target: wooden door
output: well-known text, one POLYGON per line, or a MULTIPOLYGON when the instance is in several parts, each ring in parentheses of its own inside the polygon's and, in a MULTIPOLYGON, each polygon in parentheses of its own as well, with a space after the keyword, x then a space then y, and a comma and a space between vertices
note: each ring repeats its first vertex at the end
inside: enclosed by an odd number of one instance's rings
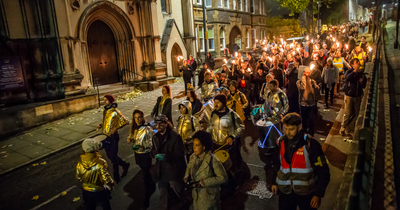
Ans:
POLYGON ((104 22, 97 20, 91 24, 88 31, 88 35, 87 40, 88 44, 91 72, 94 78, 98 78, 99 85, 111 84, 119 82, 119 75, 116 54, 115 39, 112 31, 104 22))
POLYGON ((180 77, 179 66, 183 65, 183 61, 181 58, 180 61, 178 61, 177 56, 182 56, 182 52, 178 44, 175 43, 173 47, 172 46, 171 55, 171 60, 173 76, 176 77, 180 77))

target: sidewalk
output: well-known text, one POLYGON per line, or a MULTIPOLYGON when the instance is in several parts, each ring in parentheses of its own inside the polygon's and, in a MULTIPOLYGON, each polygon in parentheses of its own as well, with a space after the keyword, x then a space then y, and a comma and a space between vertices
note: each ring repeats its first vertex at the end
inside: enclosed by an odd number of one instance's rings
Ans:
MULTIPOLYGON (((103 107, 86 111, 76 114, 64 119, 48 123, 42 126, 28 130, 16 136, 0 142, 0 175, 11 171, 28 164, 35 164, 40 159, 80 143, 84 139, 100 133, 100 131, 96 131, 96 127, 102 120, 103 107)), ((162 95, 161 88, 156 90, 142 93, 140 96, 131 100, 122 100, 118 103, 118 107, 128 120, 131 120, 131 115, 135 109, 141 109, 145 115, 149 115, 158 97, 162 95)), ((184 91, 184 85, 180 82, 170 84, 172 91, 172 98, 178 96, 181 91, 184 91)), ((183 100, 183 98, 173 99, 173 104, 183 100)))

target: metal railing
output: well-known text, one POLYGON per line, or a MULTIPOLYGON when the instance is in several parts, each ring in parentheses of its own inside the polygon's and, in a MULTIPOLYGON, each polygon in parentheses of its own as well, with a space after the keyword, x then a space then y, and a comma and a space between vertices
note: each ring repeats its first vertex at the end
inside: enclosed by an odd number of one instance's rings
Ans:
POLYGON ((366 210, 371 208, 371 198, 373 186, 373 182, 375 159, 375 150, 377 142, 377 134, 378 130, 377 121, 378 91, 380 70, 380 51, 382 43, 381 39, 382 33, 382 28, 377 26, 376 50, 373 62, 372 70, 370 73, 370 80, 367 87, 366 102, 365 111, 362 119, 362 125, 358 132, 358 150, 356 164, 352 180, 350 192, 346 209, 349 210, 366 210))
POLYGON ((147 77, 137 73, 131 70, 126 69, 122 69, 121 72, 121 76, 122 86, 126 84, 128 84, 128 88, 136 83, 141 82, 146 82, 146 83, 149 89, 150 82, 147 77), (137 80, 137 77, 134 76, 138 76, 142 77, 142 80, 137 80))

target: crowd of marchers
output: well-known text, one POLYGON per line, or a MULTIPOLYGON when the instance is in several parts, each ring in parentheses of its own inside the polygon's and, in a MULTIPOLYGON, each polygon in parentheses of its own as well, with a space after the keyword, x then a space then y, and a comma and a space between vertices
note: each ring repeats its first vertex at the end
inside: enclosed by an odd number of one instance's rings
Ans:
POLYGON ((342 135, 352 138, 356 119, 366 83, 364 69, 371 49, 363 36, 358 44, 355 38, 365 23, 357 22, 332 27, 317 36, 307 36, 302 39, 285 40, 281 37, 277 38, 258 40, 254 49, 242 55, 240 49, 230 54, 226 54, 225 63, 220 69, 214 70, 214 60, 209 53, 204 63, 198 66, 192 55, 180 68, 184 80, 186 99, 179 104, 180 115, 176 121, 172 121, 172 91, 169 85, 162 86, 162 94, 157 100, 151 114, 153 122, 146 122, 142 110, 135 110, 132 114, 132 122, 129 122, 119 110, 112 95, 103 96, 105 102, 103 119, 99 127, 106 138, 101 141, 94 139, 86 139, 82 144, 83 153, 77 167, 76 174, 82 185, 82 195, 86 209, 95 209, 99 203, 104 209, 111 209, 110 200, 110 193, 114 185, 127 175, 130 164, 122 160, 118 155, 119 129, 128 124, 131 129, 127 140, 132 146, 136 163, 141 169, 145 191, 144 208, 151 206, 150 198, 158 185, 161 209, 169 209, 178 198, 181 209, 221 209, 221 191, 231 195, 238 191, 238 176, 243 170, 243 160, 240 152, 242 143, 241 135, 245 128, 244 121, 250 121, 255 125, 251 127, 259 136, 259 146, 270 160, 268 168, 272 172, 267 174, 267 188, 275 194, 279 194, 279 210, 295 210, 298 206, 301 210, 318 209, 330 179, 330 174, 328 164, 320 144, 314 137, 316 117, 319 111, 316 103, 320 100, 329 109, 344 91, 344 118, 341 130, 342 135), (99 149, 104 149, 113 167, 113 177, 109 174, 106 161, 99 154, 99 149), (196 95, 195 75, 198 74, 198 87, 200 93, 196 95))

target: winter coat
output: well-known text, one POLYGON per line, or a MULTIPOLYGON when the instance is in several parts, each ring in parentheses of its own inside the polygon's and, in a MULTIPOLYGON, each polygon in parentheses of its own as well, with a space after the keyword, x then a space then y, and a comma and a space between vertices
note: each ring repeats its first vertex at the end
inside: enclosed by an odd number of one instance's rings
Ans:
MULTIPOLYGON (((289 141, 285 135, 279 139, 283 142, 284 140, 284 158, 287 163, 292 163, 294 153, 299 152, 305 145, 307 150, 309 159, 313 169, 313 175, 316 179, 314 186, 310 193, 321 198, 324 197, 325 191, 330 181, 330 175, 328 163, 322 150, 322 148, 318 141, 308 134, 306 137, 306 141, 303 140, 304 133, 305 132, 301 130, 299 134, 294 137, 295 144, 293 149, 289 149, 291 148, 289 141)), ((273 173, 267 173, 267 183, 276 184, 276 176, 281 167, 281 161, 280 157, 281 153, 281 147, 282 143, 280 143, 275 149, 273 160, 273 173)))
POLYGON ((362 72, 354 72, 354 69, 352 68, 348 70, 347 70, 344 76, 345 84, 344 91, 346 96, 354 97, 358 97, 362 95, 363 95, 363 90, 366 86, 366 82, 367 82, 365 74, 362 72), (358 81, 362 78, 363 81, 362 82, 358 81))
POLYGON ((277 69, 273 68, 269 70, 271 71, 268 71, 273 74, 276 81, 277 80, 279 83, 279 87, 281 90, 284 86, 284 76, 283 71, 282 69, 278 67, 277 69))
POLYGON ((158 154, 164 154, 163 161, 156 161, 154 169, 155 171, 155 180, 157 181, 161 180, 166 181, 178 181, 182 180, 186 166, 184 156, 184 148, 182 139, 180 135, 172 129, 173 128, 168 127, 164 135, 158 132, 153 136, 153 147, 151 153, 153 158, 158 154), (160 138, 163 138, 162 142, 161 143, 160 138))
POLYGON ((197 69, 197 63, 195 59, 191 60, 193 61, 189 60, 188 59, 188 63, 191 67, 191 68, 194 73, 197 69), (191 61, 191 64, 189 64, 190 63, 191 61))
POLYGON ((96 192, 104 190, 104 185, 113 186, 114 184, 113 180, 110 175, 108 171, 108 166, 106 160, 102 159, 100 154, 97 151, 92 153, 85 153, 80 156, 80 160, 77 165, 76 170, 76 176, 78 180, 82 183, 82 189, 91 192, 96 192))
POLYGON ((321 71, 315 68, 312 70, 311 71, 310 78, 314 80, 318 85, 322 83, 321 75, 321 71))
POLYGON ((298 70, 299 69, 295 68, 288 72, 287 77, 288 81, 286 93, 288 98, 297 98, 299 95, 298 89, 296 83, 298 79, 298 70))
POLYGON ((198 75, 198 86, 201 87, 204 82, 204 74, 206 73, 207 69, 201 68, 198 75))
MULTIPOLYGON (((199 99, 195 99, 194 102, 190 102, 192 103, 192 114, 194 115, 200 111, 203 106, 203 105, 199 99)), ((188 98, 186 99, 190 101, 190 99, 188 98)))
POLYGON ((192 154, 186 170, 185 177, 187 179, 191 182, 198 182, 202 179, 206 187, 197 187, 192 190, 193 204, 193 210, 217 210, 221 209, 220 204, 220 185, 224 184, 228 179, 227 174, 222 164, 217 157, 210 152, 208 152, 199 157, 194 154, 192 154), (193 174, 193 167, 195 166, 197 158, 200 158, 201 163, 196 173, 197 174, 193 174))
POLYGON ((182 67, 178 70, 181 72, 183 72, 183 78, 186 79, 190 79, 192 77, 193 73, 192 67, 189 65, 185 66, 180 66, 182 67))
POLYGON ((157 101, 151 113, 152 116, 154 117, 160 114, 163 114, 167 116, 169 121, 172 122, 172 99, 170 98, 165 99, 165 101, 163 105, 162 112, 163 113, 158 113, 160 102, 161 104, 162 96, 161 96, 159 97, 158 97, 157 101))
POLYGON ((339 70, 334 66, 331 67, 325 66, 322 72, 321 77, 322 79, 324 84, 326 84, 327 88, 330 89, 331 89, 332 84, 338 84, 339 82, 339 70))

